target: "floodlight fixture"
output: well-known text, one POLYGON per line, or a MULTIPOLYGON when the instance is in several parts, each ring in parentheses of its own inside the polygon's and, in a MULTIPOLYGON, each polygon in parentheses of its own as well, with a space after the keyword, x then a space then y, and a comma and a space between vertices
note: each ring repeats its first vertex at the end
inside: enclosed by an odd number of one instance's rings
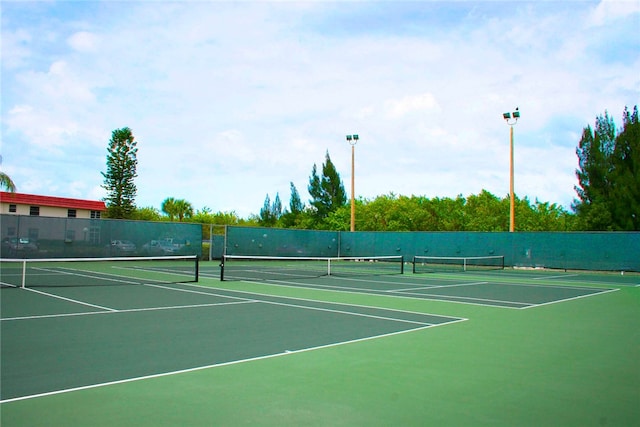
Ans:
POLYGON ((354 145, 358 142, 359 138, 359 135, 355 134, 351 134, 353 135, 346 135, 346 139, 347 141, 350 145, 354 145))
POLYGON ((507 124, 512 125, 514 125, 520 117, 520 113, 518 108, 517 106, 513 112, 507 112, 503 113, 503 117, 507 122, 507 124))

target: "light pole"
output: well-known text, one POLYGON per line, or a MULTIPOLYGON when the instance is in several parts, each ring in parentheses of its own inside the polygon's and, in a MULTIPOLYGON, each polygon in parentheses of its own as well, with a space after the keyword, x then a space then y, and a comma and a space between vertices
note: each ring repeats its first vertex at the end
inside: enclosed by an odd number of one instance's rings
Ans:
POLYGON ((355 231, 355 199, 354 195, 355 191, 355 146, 359 139, 359 135, 355 134, 351 135, 346 135, 346 140, 351 146, 351 217, 350 230, 351 232, 355 231))
POLYGON ((503 117, 507 123, 510 127, 510 224, 509 231, 514 233, 515 227, 515 211, 514 188, 514 152, 513 127, 517 122, 520 117, 520 113, 518 107, 514 110, 516 111, 503 113, 503 117))

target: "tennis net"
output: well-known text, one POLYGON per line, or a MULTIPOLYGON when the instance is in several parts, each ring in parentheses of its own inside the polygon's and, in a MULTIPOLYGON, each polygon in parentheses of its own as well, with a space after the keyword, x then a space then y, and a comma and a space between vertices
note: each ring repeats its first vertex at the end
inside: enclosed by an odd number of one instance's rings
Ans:
POLYGON ((466 257, 449 257, 427 256, 414 256, 413 261, 413 273, 424 273, 454 271, 483 270, 499 270, 504 269, 504 256, 488 256, 466 257))
POLYGON ((0 286, 5 287, 44 287, 141 284, 198 282, 198 256, 164 256, 162 257, 125 257, 103 258, 67 258, 45 259, 0 259, 0 286))
POLYGON ((257 280, 261 281, 276 280, 289 280, 301 278, 312 278, 326 276, 359 276, 393 274, 402 274, 404 270, 403 256, 351 257, 276 257, 225 255, 221 264, 220 280, 257 280))

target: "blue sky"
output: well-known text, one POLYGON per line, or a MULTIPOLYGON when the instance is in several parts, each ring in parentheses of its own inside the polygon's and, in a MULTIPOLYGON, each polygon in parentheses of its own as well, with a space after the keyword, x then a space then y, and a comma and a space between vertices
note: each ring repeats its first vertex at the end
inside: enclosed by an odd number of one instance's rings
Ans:
POLYGON ((467 196, 485 189, 502 198, 509 193, 509 130, 501 114, 519 107, 523 117, 515 127, 515 188, 518 196, 569 206, 575 197, 576 148, 583 128, 607 109, 619 125, 624 107, 640 103, 640 1, 603 1, 476 2, 286 1, 100 2, 82 1, 2 2, 2 170, 11 176, 20 192, 92 199, 104 198, 103 180, 108 142, 114 129, 130 126, 138 142, 137 206, 158 208, 166 197, 186 199, 197 209, 234 212, 243 217, 259 212, 268 193, 272 201, 278 192, 285 206, 290 199, 289 182, 293 182, 304 201, 308 201, 307 185, 313 164, 322 165, 327 150, 349 191, 351 152, 344 135, 356 133, 361 137, 356 149, 356 196, 370 199, 386 194, 444 197, 467 196))

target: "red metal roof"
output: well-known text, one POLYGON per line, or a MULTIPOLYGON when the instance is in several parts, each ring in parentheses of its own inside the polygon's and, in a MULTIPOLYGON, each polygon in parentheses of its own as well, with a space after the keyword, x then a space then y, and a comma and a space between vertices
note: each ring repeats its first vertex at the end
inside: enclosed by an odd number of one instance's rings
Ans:
POLYGON ((0 192, 0 201, 6 203, 27 205, 36 206, 44 206, 65 208, 91 210, 98 211, 106 211, 106 204, 102 201, 96 201, 48 196, 34 195, 20 193, 0 192))

